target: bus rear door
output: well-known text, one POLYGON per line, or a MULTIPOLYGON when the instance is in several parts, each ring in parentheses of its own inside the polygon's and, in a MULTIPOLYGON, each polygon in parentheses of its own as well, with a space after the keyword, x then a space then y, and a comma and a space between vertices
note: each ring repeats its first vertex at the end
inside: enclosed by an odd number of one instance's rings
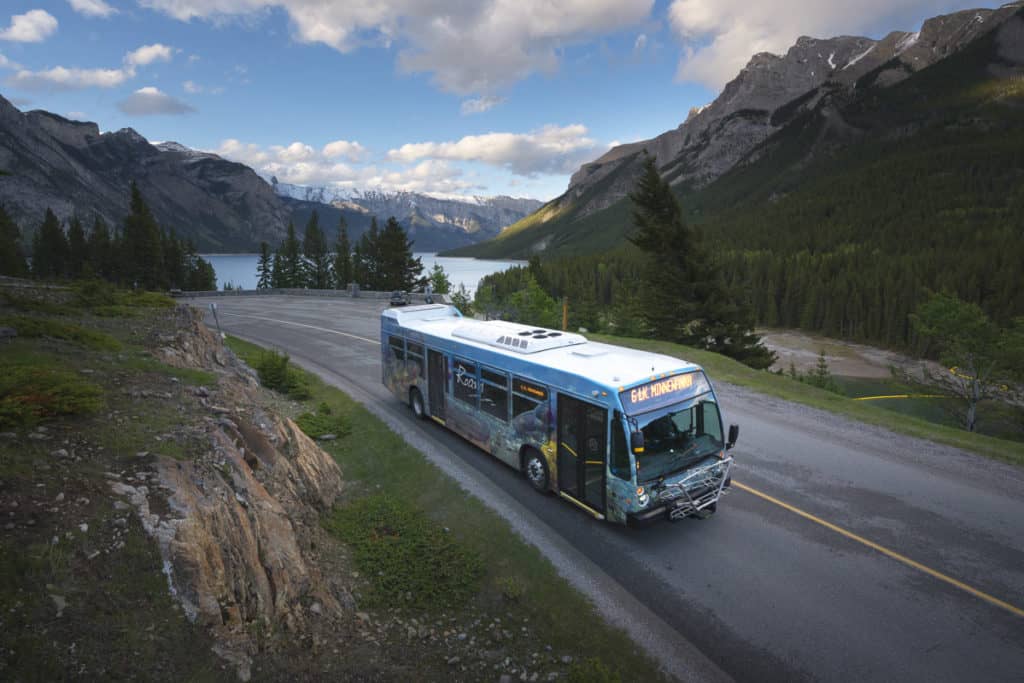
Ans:
POLYGON ((447 357, 443 354, 432 349, 428 349, 428 390, 429 412, 432 417, 444 423, 445 417, 445 396, 447 388, 447 357))

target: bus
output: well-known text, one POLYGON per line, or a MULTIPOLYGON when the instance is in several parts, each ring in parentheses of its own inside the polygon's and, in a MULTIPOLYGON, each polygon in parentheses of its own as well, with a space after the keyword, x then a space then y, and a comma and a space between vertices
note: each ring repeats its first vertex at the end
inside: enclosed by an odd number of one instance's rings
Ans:
POLYGON ((542 492, 553 492, 597 518, 623 524, 710 516, 730 483, 732 459, 728 452, 738 440, 738 425, 732 425, 726 438, 718 402, 711 383, 701 367, 672 357, 590 341, 582 335, 498 320, 484 321, 464 318, 454 306, 437 304, 383 310, 381 318, 382 381, 418 418, 434 420, 525 475, 530 485, 542 492))

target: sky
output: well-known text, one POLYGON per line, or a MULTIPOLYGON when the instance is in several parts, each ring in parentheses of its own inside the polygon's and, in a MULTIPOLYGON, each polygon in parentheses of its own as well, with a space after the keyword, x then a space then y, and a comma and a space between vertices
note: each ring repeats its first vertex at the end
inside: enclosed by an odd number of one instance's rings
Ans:
POLYGON ((0 6, 0 93, 22 110, 44 109, 72 119, 96 121, 103 132, 132 127, 151 141, 174 141, 245 163, 266 177, 296 184, 426 192, 437 195, 506 195, 548 200, 565 192, 571 173, 617 144, 650 138, 683 123, 690 109, 710 102, 756 52, 782 53, 801 36, 864 35, 879 39, 891 30, 917 31, 924 18, 959 9, 999 4, 941 0, 585 0, 5 0, 0 6))

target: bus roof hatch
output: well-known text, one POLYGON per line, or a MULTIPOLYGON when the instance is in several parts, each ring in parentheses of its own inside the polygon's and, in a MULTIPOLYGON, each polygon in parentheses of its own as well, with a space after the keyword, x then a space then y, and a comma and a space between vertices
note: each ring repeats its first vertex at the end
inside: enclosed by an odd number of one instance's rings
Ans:
POLYGON ((529 354, 547 350, 585 344, 588 340, 582 335, 503 321, 481 321, 458 326, 452 332, 452 336, 523 354, 529 354))

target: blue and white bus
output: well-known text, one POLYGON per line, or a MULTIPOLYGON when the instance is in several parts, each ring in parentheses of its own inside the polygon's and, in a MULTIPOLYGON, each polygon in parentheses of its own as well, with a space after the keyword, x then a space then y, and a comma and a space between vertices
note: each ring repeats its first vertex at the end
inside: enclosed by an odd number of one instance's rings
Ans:
POLYGON ((589 341, 581 335, 502 321, 480 321, 464 318, 455 307, 444 305, 422 305, 382 311, 381 322, 383 383, 420 418, 435 420, 522 473, 535 489, 556 493, 599 519, 622 523, 711 515, 730 480, 731 457, 727 453, 738 437, 738 426, 731 426, 726 440, 716 394, 701 367, 667 356, 589 341))

